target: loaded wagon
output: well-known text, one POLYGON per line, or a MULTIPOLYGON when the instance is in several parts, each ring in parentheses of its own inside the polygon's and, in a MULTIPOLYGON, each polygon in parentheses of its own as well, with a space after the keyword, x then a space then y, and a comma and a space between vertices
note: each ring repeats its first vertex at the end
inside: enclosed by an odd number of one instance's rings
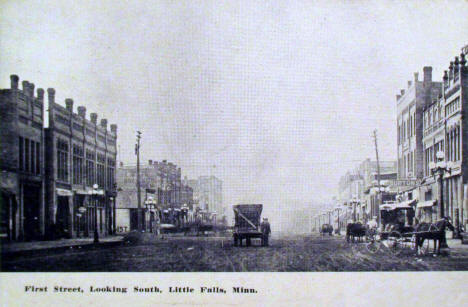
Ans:
POLYGON ((263 240, 262 232, 260 230, 260 219, 263 207, 263 204, 241 204, 233 206, 235 221, 234 230, 233 232, 234 246, 242 245, 242 240, 246 239, 246 245, 250 247, 252 238, 259 238, 263 240))

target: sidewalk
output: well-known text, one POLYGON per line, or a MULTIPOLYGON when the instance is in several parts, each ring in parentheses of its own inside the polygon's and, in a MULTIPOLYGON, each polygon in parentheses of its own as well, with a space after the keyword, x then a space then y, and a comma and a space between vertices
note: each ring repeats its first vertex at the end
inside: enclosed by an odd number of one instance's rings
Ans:
POLYGON ((462 244, 461 240, 459 239, 451 239, 447 238, 447 246, 448 244, 449 248, 460 249, 468 250, 468 244, 462 244))
MULTIPOLYGON (((88 237, 86 238, 62 239, 58 240, 48 241, 17 242, 9 242, 0 244, 0 251, 2 255, 9 254, 27 252, 49 250, 60 249, 73 248, 77 248, 85 246, 94 246, 94 241, 93 237, 88 237)), ((106 237, 99 238, 99 246, 102 246, 116 244, 123 242, 123 236, 110 236, 106 237)))

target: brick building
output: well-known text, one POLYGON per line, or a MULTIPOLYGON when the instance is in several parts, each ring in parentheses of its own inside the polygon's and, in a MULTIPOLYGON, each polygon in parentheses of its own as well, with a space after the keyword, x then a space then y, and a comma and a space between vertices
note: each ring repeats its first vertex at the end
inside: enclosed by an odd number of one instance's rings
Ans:
POLYGON ((48 91, 49 115, 49 126, 45 130, 46 158, 46 192, 47 212, 46 223, 52 237, 75 237, 81 234, 85 236, 91 236, 96 226, 101 236, 113 233, 116 190, 114 185, 115 180, 117 125, 111 125, 108 131, 107 120, 103 119, 98 123, 96 113, 90 113, 90 120, 86 119, 86 108, 82 106, 77 108, 77 113, 73 112, 73 99, 65 99, 66 108, 55 102, 55 91, 52 87, 48 91), (89 194, 94 184, 98 185, 100 195, 94 196, 89 194), (93 219, 97 213, 97 225, 93 219), (81 209, 85 213, 79 213, 81 209), (97 202, 97 212, 95 208, 97 202))
POLYGON ((448 70, 444 71, 442 92, 424 109, 424 135, 423 139, 424 149, 424 183, 420 188, 420 200, 431 201, 438 204, 432 211, 432 219, 441 215, 451 217, 457 227, 461 225, 468 226, 467 188, 468 174, 468 145, 468 136, 466 132, 468 125, 467 113, 468 99, 468 69, 465 56, 468 51, 468 45, 462 49, 462 53, 451 61, 448 70), (439 151, 444 153, 444 158, 447 163, 448 171, 443 174, 443 190, 440 191, 441 186, 436 183, 430 168, 431 162, 436 162, 436 155, 439 151), (443 204, 439 201, 441 192, 443 193, 443 204))
MULTIPOLYGON (((191 208, 193 204, 193 190, 181 180, 181 168, 175 164, 164 160, 160 162, 149 160, 148 163, 140 166, 140 180, 141 206, 144 211, 142 222, 144 228, 148 228, 151 220, 155 218, 151 215, 158 214, 160 218, 164 220, 171 219, 171 217, 163 217, 164 213, 168 213, 177 211, 185 204, 191 208), (145 202, 150 196, 155 200, 156 210, 150 210, 145 207, 145 202)), ((136 165, 124 165, 121 163, 117 171, 117 185, 119 192, 117 198, 117 228, 123 232, 130 230, 136 230, 138 226, 138 211, 136 171, 136 165)))
POLYGON ((216 212, 219 218, 220 217, 227 214, 226 209, 223 204, 223 200, 222 181, 214 176, 201 176, 195 180, 188 180, 187 182, 189 186, 193 189, 194 200, 198 205, 202 209, 212 212, 216 212))
POLYGON ((432 67, 423 67, 423 80, 419 81, 418 73, 414 73, 414 81, 408 81, 408 89, 402 89, 396 97, 397 105, 397 137, 398 169, 397 171, 398 179, 419 179, 423 178, 423 145, 422 141, 423 131, 423 111, 424 107, 430 104, 433 100, 439 96, 442 90, 442 82, 432 82, 432 67))
MULTIPOLYGON (((392 198, 392 193, 388 193, 384 191, 380 194, 380 198, 377 197, 379 190, 377 177, 377 162, 368 158, 362 162, 353 170, 348 172, 340 178, 338 189, 338 202, 348 208, 353 214, 353 218, 365 220, 373 216, 378 216, 379 212, 379 207, 381 203, 392 198)), ((396 161, 379 161, 381 189, 390 186, 392 181, 396 180, 396 175, 397 165, 396 161)))
POLYGON ((44 179, 44 170, 43 166, 44 148, 43 118, 44 110, 44 89, 37 89, 37 96, 34 96, 34 84, 27 81, 22 81, 22 90, 18 89, 19 78, 15 75, 11 75, 11 88, 0 90, 0 149, 0 203, 1 217, 0 234, 2 238, 9 240, 28 240, 41 238, 45 233, 44 179))
POLYGON ((187 177, 186 177, 182 180, 180 196, 180 201, 182 205, 186 205, 190 208, 188 209, 193 209, 194 199, 194 197, 193 188, 189 186, 187 177))

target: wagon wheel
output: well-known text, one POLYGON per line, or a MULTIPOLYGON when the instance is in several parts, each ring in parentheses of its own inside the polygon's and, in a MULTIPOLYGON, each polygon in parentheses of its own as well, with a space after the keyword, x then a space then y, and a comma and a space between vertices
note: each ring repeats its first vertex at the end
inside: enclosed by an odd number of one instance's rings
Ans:
POLYGON ((420 251, 422 255, 426 255, 429 254, 430 246, 430 240, 426 239, 425 239, 422 244, 420 248, 420 251))
POLYGON ((401 233, 397 231, 392 231, 389 235, 387 240, 390 251, 395 255, 399 255, 402 251, 403 246, 404 244, 401 233))
POLYGON ((369 252, 374 254, 377 253, 380 248, 380 242, 378 242, 378 241, 374 239, 372 240, 366 244, 366 248, 369 252))

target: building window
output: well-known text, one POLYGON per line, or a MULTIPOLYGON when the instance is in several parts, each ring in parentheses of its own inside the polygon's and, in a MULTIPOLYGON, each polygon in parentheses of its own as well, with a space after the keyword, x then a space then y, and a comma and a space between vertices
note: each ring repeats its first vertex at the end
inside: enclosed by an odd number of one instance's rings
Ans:
POLYGON ((115 164, 115 160, 108 158, 107 161, 107 186, 109 189, 113 189, 114 185, 115 164))
POLYGON ((24 171, 24 138, 20 137, 19 138, 19 170, 24 171))
POLYGON ((40 143, 37 142, 36 145, 36 156, 35 154, 36 162, 36 173, 37 175, 41 174, 41 158, 40 143))
POLYGON ((31 173, 35 173, 36 169, 36 165, 35 164, 36 160, 35 158, 36 142, 32 141, 30 141, 30 160, 31 164, 30 167, 30 171, 31 173))
POLYGON ((29 172, 30 172, 30 143, 28 139, 24 139, 25 141, 25 154, 24 152, 25 160, 25 166, 24 171, 29 172))
POLYGON ((40 143, 27 139, 28 138, 19 137, 19 159, 18 164, 19 170, 25 172, 38 175, 40 172, 40 143))
POLYGON ((95 182, 94 173, 95 172, 94 168, 94 164, 95 156, 94 152, 90 151, 91 150, 86 150, 86 182, 88 186, 92 186, 95 182))
POLYGON ((82 184, 83 182, 83 171, 82 173, 83 167, 83 148, 79 146, 75 145, 73 145, 73 183, 76 184, 82 184))
POLYGON ((69 150, 68 143, 65 141, 58 139, 57 142, 57 178, 62 181, 67 182, 68 182, 68 156, 69 150))
POLYGON ((97 153, 97 161, 96 165, 97 169, 97 181, 98 185, 102 188, 104 188, 105 182, 105 162, 106 160, 105 155, 97 153))

